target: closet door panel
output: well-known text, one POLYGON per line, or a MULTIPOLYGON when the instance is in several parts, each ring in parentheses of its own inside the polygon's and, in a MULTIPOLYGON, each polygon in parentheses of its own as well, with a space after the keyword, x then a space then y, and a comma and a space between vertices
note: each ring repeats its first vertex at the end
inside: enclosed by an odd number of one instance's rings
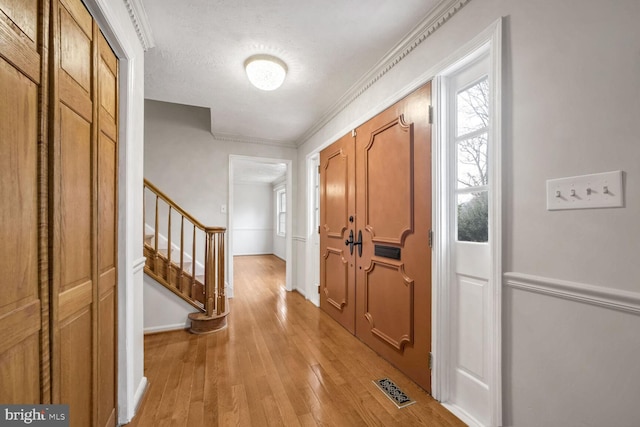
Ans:
POLYGON ((93 34, 91 17, 79 0, 56 1, 52 3, 53 17, 53 75, 51 81, 53 87, 52 108, 53 132, 51 165, 53 182, 52 211, 53 247, 52 284, 53 302, 52 325, 52 402, 70 404, 71 426, 95 426, 95 409, 97 403, 95 369, 96 364, 95 341, 95 324, 97 320, 95 302, 96 285, 95 274, 95 183, 94 179, 95 159, 95 141, 92 74, 93 70, 93 34))
POLYGON ((41 58, 37 50, 38 9, 36 1, 0 0, 0 105, 0 211, 0 272, 0 403, 40 403, 42 396, 41 357, 42 309, 38 268, 39 243, 38 238, 39 185, 38 176, 38 132, 40 121, 38 98, 41 58))
POLYGON ((0 0, 0 9, 8 20, 12 23, 14 28, 19 30, 18 37, 31 45, 31 47, 35 52, 37 44, 38 16, 39 4, 39 0, 0 0))
POLYGON ((93 395, 91 391, 92 383, 92 348, 91 344, 92 334, 92 319, 90 307, 86 307, 64 321, 60 326, 60 347, 61 375, 53 380, 60 385, 60 403, 70 404, 70 427, 87 427, 92 425, 92 401, 93 395))
POLYGON ((60 209, 59 213, 60 225, 61 292, 65 292, 77 286, 91 286, 91 221, 92 217, 91 204, 91 124, 85 120, 65 105, 62 104, 60 110, 60 209))
POLYGON ((98 34, 98 93, 97 188, 97 227, 98 305, 98 377, 98 427, 114 427, 116 418, 117 380, 116 376, 117 358, 117 291, 117 152, 117 60, 103 36, 98 34))

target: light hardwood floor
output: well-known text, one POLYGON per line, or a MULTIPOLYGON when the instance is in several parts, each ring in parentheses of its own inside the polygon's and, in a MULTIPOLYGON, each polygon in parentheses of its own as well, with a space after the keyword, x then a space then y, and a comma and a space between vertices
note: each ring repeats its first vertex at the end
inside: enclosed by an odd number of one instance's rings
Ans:
POLYGON ((199 336, 180 331, 145 336, 145 374, 150 384, 138 414, 129 426, 187 426, 191 427, 236 426, 459 426, 465 425, 415 384, 322 312, 297 292, 286 292, 284 288, 284 262, 273 256, 234 257, 235 297, 230 300, 231 311, 228 328, 209 335, 199 336), (417 403, 400 410, 371 382, 383 377, 390 378, 417 403))

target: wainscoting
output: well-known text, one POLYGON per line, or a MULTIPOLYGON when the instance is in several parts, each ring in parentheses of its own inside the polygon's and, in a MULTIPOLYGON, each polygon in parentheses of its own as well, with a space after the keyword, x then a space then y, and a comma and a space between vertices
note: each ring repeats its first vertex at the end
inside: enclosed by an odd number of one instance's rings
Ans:
POLYGON ((611 289, 587 284, 507 272, 504 276, 503 358, 504 386, 504 425, 529 426, 535 420, 535 426, 625 426, 638 425, 640 409, 636 399, 640 394, 640 370, 637 363, 640 352, 640 293, 611 289))

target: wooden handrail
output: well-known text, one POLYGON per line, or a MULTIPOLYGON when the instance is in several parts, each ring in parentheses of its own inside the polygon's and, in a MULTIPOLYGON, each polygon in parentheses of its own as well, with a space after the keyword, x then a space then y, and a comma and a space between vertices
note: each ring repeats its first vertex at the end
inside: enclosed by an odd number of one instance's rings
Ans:
MULTIPOLYGON (((145 252, 150 260, 145 267, 145 272, 153 276, 156 280, 210 317, 226 315, 224 252, 225 227, 212 227, 204 225, 187 212, 153 184, 145 179, 144 183, 145 197, 147 188, 155 197, 155 204, 154 233, 151 237, 155 240, 153 246, 145 243, 145 252), (160 212, 159 203, 161 198, 168 207, 167 226, 167 251, 166 256, 159 248, 160 233, 159 228, 160 224, 159 219, 160 212), (196 254, 197 228, 205 234, 204 251, 200 253, 204 255, 204 283, 198 280, 196 274, 196 254), (184 227, 185 219, 193 225, 193 234, 190 272, 186 271, 184 259, 185 254, 184 227), (179 257, 176 262, 172 254, 173 249, 172 236, 172 212, 177 212, 180 216, 180 238, 179 257)), ((146 221, 146 200, 144 201, 144 217, 146 221)))
POLYGON ((205 231, 215 232, 226 231, 226 227, 213 227, 204 225, 187 212, 168 196, 163 192, 156 187, 156 186, 146 179, 144 179, 144 186, 150 189, 170 206, 177 211, 195 225, 199 228, 205 231))

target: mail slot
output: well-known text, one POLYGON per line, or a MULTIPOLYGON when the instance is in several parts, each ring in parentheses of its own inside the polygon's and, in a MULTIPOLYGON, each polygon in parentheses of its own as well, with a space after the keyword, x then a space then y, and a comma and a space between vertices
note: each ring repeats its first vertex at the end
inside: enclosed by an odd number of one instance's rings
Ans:
POLYGON ((402 259, 401 258, 401 249, 396 247, 387 246, 379 245, 374 245, 374 255, 377 256, 398 260, 402 259))

